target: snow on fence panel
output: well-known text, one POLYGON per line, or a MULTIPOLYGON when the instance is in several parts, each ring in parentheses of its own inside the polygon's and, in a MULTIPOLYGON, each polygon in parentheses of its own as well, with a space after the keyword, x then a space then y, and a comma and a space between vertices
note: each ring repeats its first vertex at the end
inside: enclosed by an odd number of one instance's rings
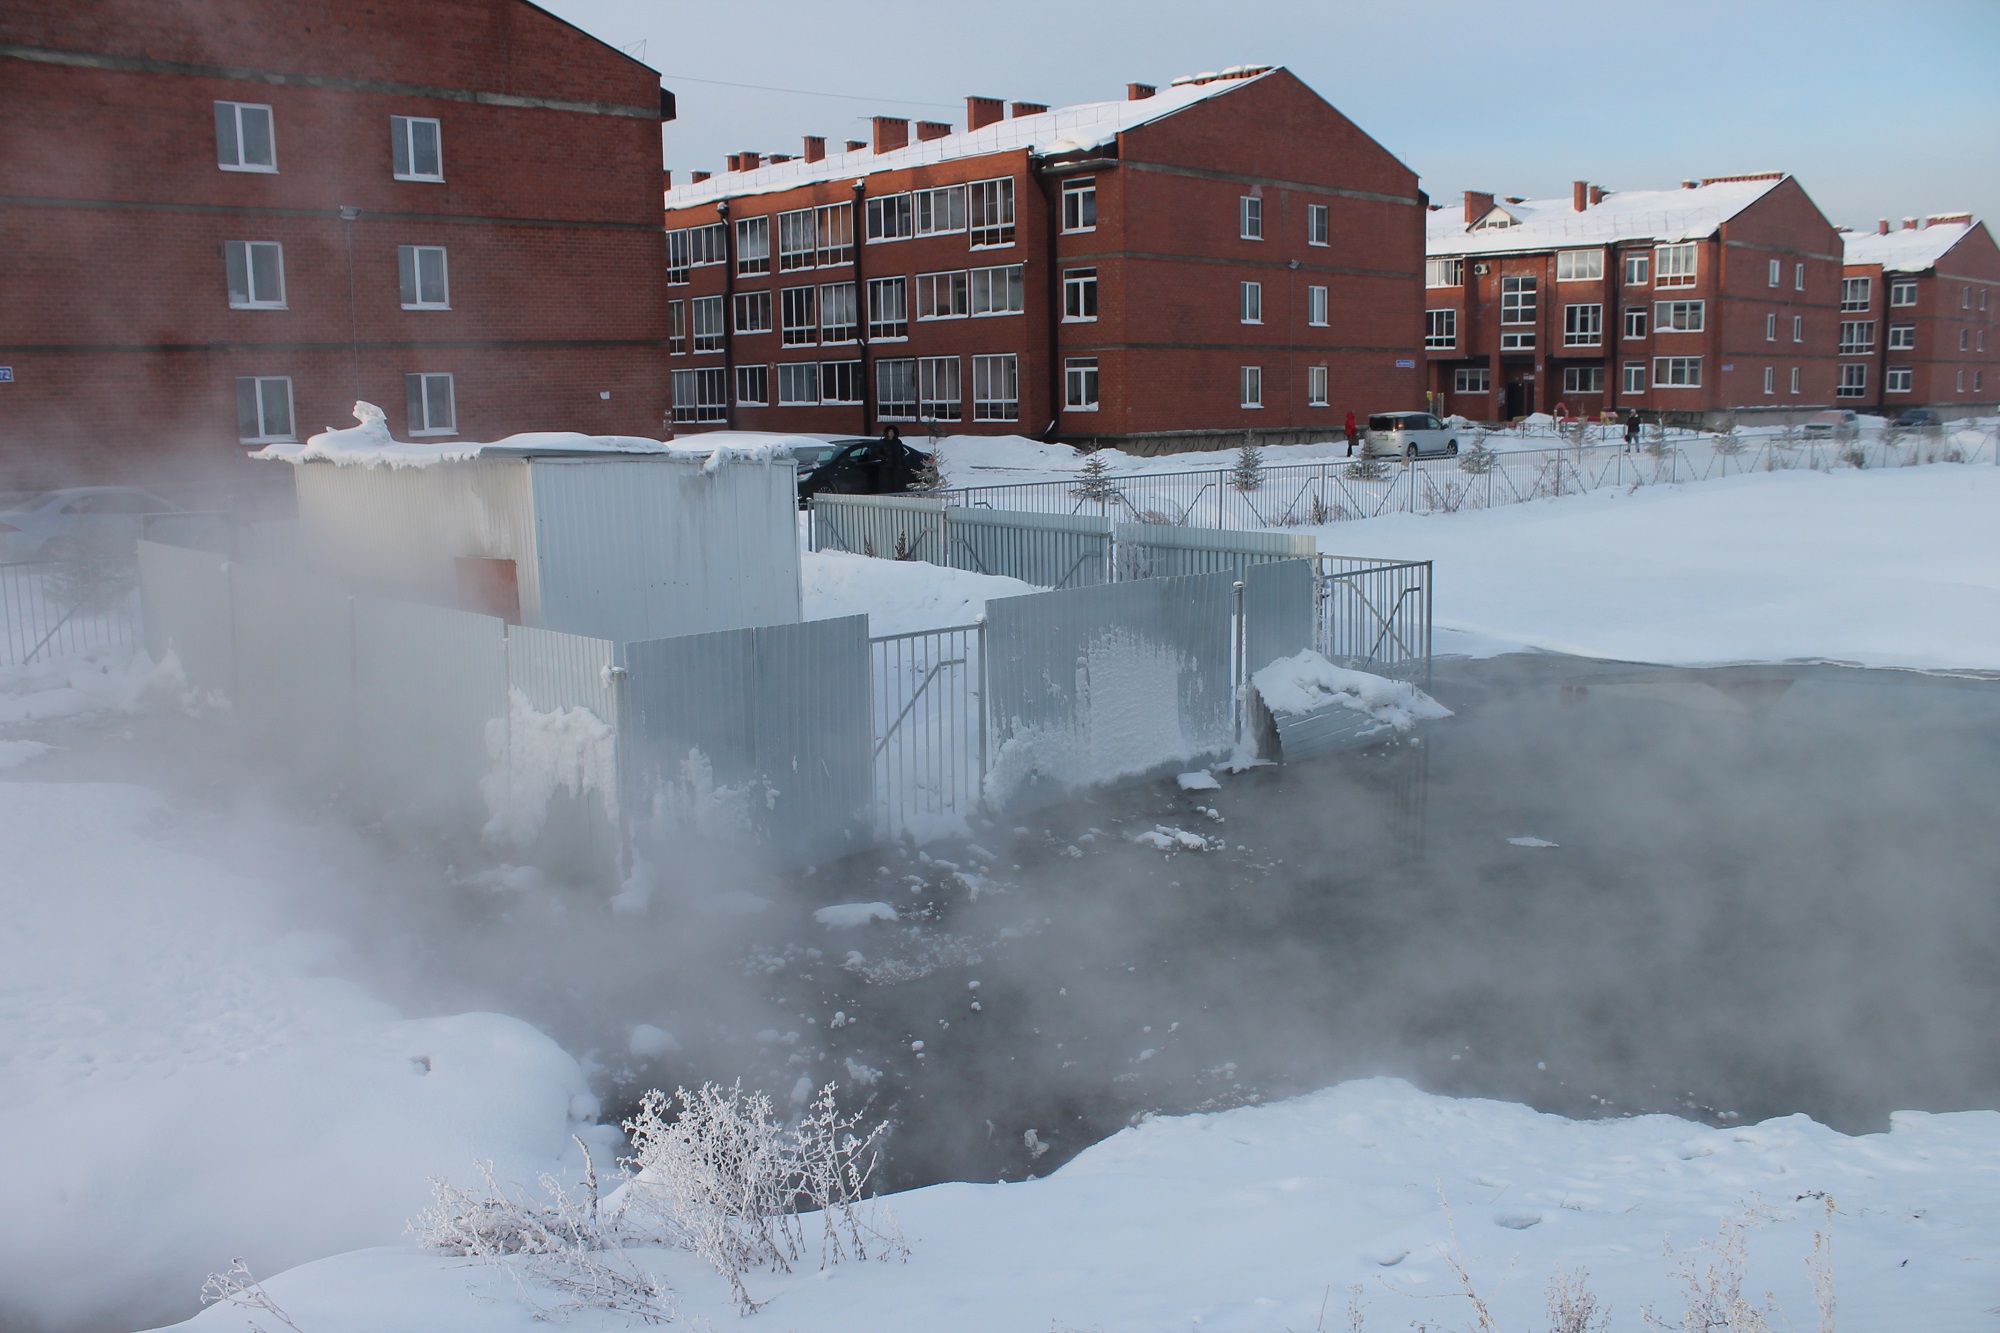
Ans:
POLYGON ((818 495, 812 498, 811 533, 813 550, 833 550, 884 558, 921 560, 936 564, 948 564, 943 501, 923 496, 818 495))
POLYGON ((344 588, 331 578, 296 569, 235 566, 230 567, 236 714, 253 739, 289 755, 311 770, 346 772, 352 757, 354 694, 351 600, 344 588))
POLYGON ((947 552, 945 563, 951 567, 980 573, 1011 576, 1037 587, 1060 588, 1091 586, 1109 581, 1113 523, 1101 516, 1052 514, 972 508, 946 509, 944 517, 947 552))
POLYGON ((484 823, 479 780, 506 754, 509 696, 504 622, 496 617, 403 601, 357 595, 353 600, 355 699, 355 768, 389 811, 443 824, 484 823))
POLYGON ((1241 569, 1251 564, 1277 560, 1310 558, 1316 554, 1316 543, 1311 535, 1279 532, 1225 530, 1150 524, 1120 524, 1116 526, 1117 578, 1121 580, 1206 574, 1241 569))
POLYGON ((146 648, 154 661, 163 661, 170 651, 177 657, 186 682, 197 694, 231 696, 235 691, 229 563, 225 557, 212 552, 144 541, 138 544, 137 553, 146 648))
POLYGON ((986 757, 986 730, 982 683, 984 626, 977 624, 873 639, 870 643, 873 706, 875 797, 878 830, 891 838, 908 834, 922 840, 964 831, 966 819, 979 808, 986 757))
POLYGON ((0 563, 0 666, 16 666, 127 648, 137 641, 139 611, 136 576, 127 563, 81 554, 64 562, 0 563))
POLYGON ((1229 572, 1200 576, 1148 579, 989 601, 987 605, 989 654, 986 665, 991 746, 984 794, 992 809, 1054 800, 1066 791, 1157 772, 1227 754, 1234 743, 1233 629, 1236 575, 1229 572))
POLYGON ((1323 555, 1319 557, 1314 647, 1332 662, 1382 675, 1411 681, 1429 689, 1431 673, 1432 591, 1432 562, 1403 562, 1323 555))

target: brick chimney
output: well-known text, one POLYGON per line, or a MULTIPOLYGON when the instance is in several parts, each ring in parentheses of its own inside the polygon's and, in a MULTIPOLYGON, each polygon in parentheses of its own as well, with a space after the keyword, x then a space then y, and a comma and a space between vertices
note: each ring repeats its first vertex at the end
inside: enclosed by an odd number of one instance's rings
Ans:
POLYGON ((826 139, 822 136, 803 136, 803 159, 809 163, 815 163, 823 160, 826 155, 826 139))
POLYGON ((872 118, 873 136, 873 151, 878 154, 888 153, 905 147, 909 142, 910 122, 906 119, 878 116, 872 118))
POLYGON ((861 151, 867 148, 868 144, 864 141, 852 140, 845 140, 845 151, 850 153, 861 151))
POLYGON ((1681 188, 1689 190, 1696 189, 1699 183, 1697 180, 1690 179, 1681 181, 1681 188))
POLYGON ((1601 204, 1604 198, 1604 191, 1602 187, 1593 184, 1589 187, 1588 196, 1588 203, 1593 206, 1601 204))
POLYGON ((1001 99, 976 96, 968 96, 966 102, 968 131, 975 131, 1005 119, 1005 102, 1001 99))
POLYGON ((739 172, 742 168, 740 154, 730 154, 727 158, 727 170, 731 172, 739 172))
POLYGON ((1573 211, 1579 213, 1585 211, 1588 203, 1589 183, 1582 180, 1573 181, 1573 194, 1572 201, 1573 211))
POLYGON ((1891 225, 1888 219, 1884 218, 1878 220, 1878 224, 1877 235, 1888 235, 1891 230, 1891 225))
POLYGON ((916 126, 916 137, 921 142, 936 140, 950 135, 953 128, 950 123, 930 121, 917 121, 916 126))
POLYGON ((740 154, 742 171, 752 171, 758 169, 762 164, 762 158, 760 153, 752 152, 745 152, 740 154))
POLYGON ((694 184, 700 184, 706 182, 712 178, 712 173, 705 171, 693 171, 691 174, 691 182, 694 184))
POLYGON ((1469 226, 1475 223, 1493 209, 1496 197, 1490 192, 1465 191, 1464 196, 1465 223, 1469 226))
POLYGON ((662 186, 663 190, 671 190, 673 187, 673 174, 671 169, 663 169, 662 176, 662 186))
POLYGON ((1148 99, 1154 96, 1158 89, 1153 85, 1138 83, 1127 83, 1127 101, 1136 101, 1148 99))
POLYGON ((1049 110, 1048 105, 1024 102, 1013 102, 1011 111, 1012 117, 1016 118, 1045 113, 1049 110))
POLYGON ((776 165, 789 162, 794 159, 792 155, 780 154, 773 153, 767 159, 769 165, 776 165))
POLYGON ((1903 230, 1914 230, 1918 229, 1918 219, 1915 217, 1905 217, 1902 221, 1902 226, 1903 230))

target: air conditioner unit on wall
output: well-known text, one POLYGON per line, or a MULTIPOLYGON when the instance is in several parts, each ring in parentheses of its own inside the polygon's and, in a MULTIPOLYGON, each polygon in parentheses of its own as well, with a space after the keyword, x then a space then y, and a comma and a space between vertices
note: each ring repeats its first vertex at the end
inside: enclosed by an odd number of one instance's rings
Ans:
POLYGON ((1476 275, 1484 276, 1488 274, 1489 270, 1489 266, 1484 263, 1476 263, 1473 270, 1476 275))

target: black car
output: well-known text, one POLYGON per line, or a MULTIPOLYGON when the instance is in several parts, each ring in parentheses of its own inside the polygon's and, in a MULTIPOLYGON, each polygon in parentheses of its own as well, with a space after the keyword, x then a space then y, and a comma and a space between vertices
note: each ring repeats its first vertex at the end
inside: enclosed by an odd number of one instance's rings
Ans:
POLYGON ((1907 428, 1932 428, 1941 427, 1943 420, 1940 413, 1934 409, 1922 408, 1910 408, 1901 413, 1893 423, 1896 427, 1907 428))
POLYGON ((898 439, 877 438, 833 441, 832 452, 808 471, 802 465, 797 492, 803 508, 814 494, 893 494, 908 491, 924 472, 931 456, 898 439))

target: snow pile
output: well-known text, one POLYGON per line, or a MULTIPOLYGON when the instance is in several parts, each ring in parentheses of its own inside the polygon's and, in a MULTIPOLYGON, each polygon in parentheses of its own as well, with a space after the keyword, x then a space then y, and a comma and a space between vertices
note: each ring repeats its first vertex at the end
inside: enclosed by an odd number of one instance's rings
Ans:
POLYGON ((869 615, 871 635, 882 636, 970 624, 983 614, 987 600, 1035 592, 1032 586, 1010 577, 979 574, 918 561, 898 561, 840 552, 806 552, 801 557, 803 619, 827 619, 862 613, 869 615))
POLYGON ((185 684, 177 657, 171 652, 157 665, 143 650, 119 649, 95 654, 0 669, 0 725, 43 721, 95 712, 135 712, 151 694, 175 692, 185 684))
MULTIPOLYGON (((1665 1116, 1578 1122, 1503 1103, 1429 1096, 1396 1079, 1369 1079, 1272 1105, 1147 1121, 1091 1148, 1046 1179, 1011 1185, 944 1184, 895 1196, 894 1212, 913 1250, 907 1264, 849 1265, 770 1284, 760 1324, 825 1333, 931 1329, 995 1333, 1055 1327, 1126 1333, 1171 1329, 1275 1330, 1350 1327, 1345 1307, 1356 1287, 1363 1329, 1475 1325, 1446 1257, 1462 1265, 1501 1329, 1543 1328, 1544 1285, 1560 1271, 1584 1269, 1618 1329, 1637 1329, 1644 1307, 1679 1328, 1688 1298, 1661 1243, 1706 1262, 1721 1222, 1753 1209, 1742 1288, 1754 1306, 1770 1291, 1787 1316, 1772 1327, 1816 1327, 1808 1257, 1832 1196, 1832 1271, 1841 1327, 1968 1333, 1990 1329, 2000 1225, 2000 1113, 1896 1114, 1887 1133, 1847 1137, 1799 1116, 1720 1130, 1665 1116)), ((323 1333, 399 1328, 535 1328, 504 1276, 471 1290, 461 1264, 402 1247, 347 1255, 268 1280, 268 1291, 300 1327, 323 1333)), ((689 1325, 734 1323, 728 1284, 689 1255, 627 1251, 674 1287, 689 1325)), ((242 1328, 242 1312, 210 1310, 194 1326, 218 1332, 242 1328)), ((624 1327, 622 1315, 571 1319, 589 1333, 624 1327)))
POLYGON ((304 444, 289 442, 271 444, 249 454, 254 459, 301 463, 322 461, 347 466, 406 468, 473 459, 488 451, 512 453, 666 453, 667 445, 646 437, 590 436, 572 432, 528 432, 487 443, 454 440, 420 444, 394 440, 381 407, 360 400, 353 405, 356 426, 327 429, 308 438, 304 444))
POLYGON ((204 1275, 243 1254, 259 1274, 359 1246, 397 1244, 407 1220, 427 1199, 427 1175, 468 1176, 474 1159, 490 1158, 514 1178, 562 1167, 572 1131, 596 1111, 576 1061, 529 1025, 490 1013, 410 1020, 327 973, 331 942, 291 932, 283 922, 284 890, 232 874, 159 841, 148 831, 165 813, 156 797, 135 788, 82 783, 0 782, 0 834, 8 870, 0 878, 0 1141, 13 1147, 0 1186, 0 1327, 119 1327, 192 1313, 204 1275))
POLYGON ((815 922, 830 929, 851 929, 879 921, 895 922, 900 916, 892 905, 880 901, 832 905, 818 909, 813 914, 815 922))
POLYGON ((1176 781, 1179 788, 1184 791, 1194 791, 1217 790, 1221 785, 1218 779, 1209 771, 1204 769, 1177 775, 1176 781))
POLYGON ((1278 659, 1252 675, 1252 683, 1268 710, 1277 717, 1297 717, 1336 705, 1361 713, 1402 733, 1410 731, 1418 720, 1433 720, 1451 716, 1451 711, 1409 683, 1336 666, 1310 648, 1290 658, 1278 659))
POLYGON ((480 782, 489 816, 483 835, 490 840, 526 848, 541 835, 551 798, 561 789, 576 799, 594 793, 602 803, 604 817, 615 825, 618 816, 616 743, 613 729, 589 710, 578 705, 547 712, 537 711, 522 690, 510 689, 510 718, 493 720, 487 724, 487 744, 491 766, 480 782))
POLYGON ((0 770, 13 769, 51 752, 53 747, 45 743, 25 740, 0 740, 0 770))

